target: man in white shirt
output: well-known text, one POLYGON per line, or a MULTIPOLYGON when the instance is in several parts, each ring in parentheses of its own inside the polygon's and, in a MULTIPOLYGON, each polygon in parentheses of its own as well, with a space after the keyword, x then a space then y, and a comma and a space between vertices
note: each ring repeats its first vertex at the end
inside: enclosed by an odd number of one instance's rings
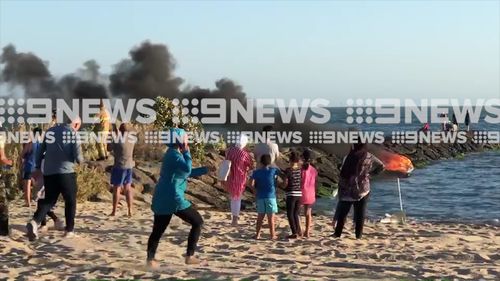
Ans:
POLYGON ((266 142, 264 143, 259 143, 255 146, 254 150, 254 154, 255 160, 257 163, 257 167, 261 167, 260 161, 262 156, 267 154, 271 156, 271 165, 275 165, 275 161, 279 158, 280 154, 278 145, 270 140, 268 134, 273 131, 273 127, 270 125, 268 125, 263 128, 263 134, 264 132, 266 138, 266 142))

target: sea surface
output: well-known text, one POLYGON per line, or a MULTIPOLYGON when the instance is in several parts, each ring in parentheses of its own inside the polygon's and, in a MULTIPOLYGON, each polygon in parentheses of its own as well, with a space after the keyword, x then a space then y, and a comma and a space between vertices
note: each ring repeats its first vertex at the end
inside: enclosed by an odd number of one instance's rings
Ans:
MULTIPOLYGON (((400 116, 398 124, 378 124, 375 122, 369 124, 364 121, 360 124, 356 124, 356 120, 352 123, 347 122, 348 116, 354 117, 354 120, 359 116, 363 117, 365 121, 367 116, 371 116, 372 118, 381 117, 388 117, 388 115, 383 115, 375 114, 367 115, 365 110, 361 115, 357 115, 355 111, 352 115, 347 115, 348 108, 344 107, 330 107, 331 119, 330 125, 331 124, 339 128, 356 128, 363 131, 381 131, 389 135, 393 131, 417 131, 424 125, 414 114, 410 114, 412 118, 406 119, 406 113, 409 109, 403 107, 399 108, 400 116)), ((493 118, 497 116, 488 113, 484 110, 482 110, 478 120, 471 121, 470 128, 472 130, 493 130, 498 131, 499 129, 498 124, 487 123, 484 118, 489 115, 493 118)), ((434 123, 430 122, 431 118, 431 109, 428 109, 427 116, 431 130, 436 131, 441 130, 441 123, 434 123)), ((457 121, 459 124, 459 129, 466 129, 464 122, 457 121)), ((452 119, 453 111, 450 107, 448 113, 450 122, 452 119)))
MULTIPOLYGON (((500 151, 467 154, 463 159, 455 159, 435 161, 424 168, 415 170, 410 177, 400 179, 403 207, 407 216, 414 219, 428 221, 453 221, 487 223, 499 224, 500 214, 500 151)), ((397 183, 397 178, 381 175, 372 180, 370 200, 368 204, 368 216, 373 219, 378 219, 388 214, 393 214, 399 211, 400 207, 397 183)), ((316 209, 327 214, 332 214, 336 204, 336 198, 320 198, 316 205, 316 209)))

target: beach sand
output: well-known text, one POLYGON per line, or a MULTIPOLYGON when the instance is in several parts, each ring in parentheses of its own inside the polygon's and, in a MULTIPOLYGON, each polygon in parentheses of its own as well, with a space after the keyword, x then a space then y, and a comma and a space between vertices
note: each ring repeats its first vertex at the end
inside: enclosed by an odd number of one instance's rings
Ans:
MULTIPOLYGON (((189 227, 178 218, 174 218, 162 239, 156 256, 162 266, 156 270, 150 270, 145 265, 145 251, 152 224, 152 214, 147 204, 140 204, 132 218, 126 217, 125 206, 121 206, 118 217, 108 218, 112 206, 107 202, 79 204, 76 223, 77 237, 65 239, 62 232, 48 229, 38 241, 30 243, 24 235, 29 212, 20 202, 11 203, 11 216, 12 234, 10 238, 0 238, 0 280, 105 280, 128 279, 137 280, 178 279, 227 280, 237 279, 258 280, 335 280, 340 279, 363 280, 379 279, 390 280, 438 279, 500 279, 500 226, 433 223, 409 223, 405 225, 374 223, 367 223, 363 240, 354 239, 351 221, 346 226, 346 231, 341 239, 331 238, 331 218, 324 216, 315 216, 313 238, 287 241, 288 224, 284 214, 279 215, 277 232, 281 236, 279 241, 266 240, 269 236, 267 228, 263 230, 262 240, 253 240, 256 214, 252 212, 243 212, 240 228, 230 227, 229 212, 201 210, 205 223, 199 245, 199 257, 207 261, 207 266, 184 266, 183 259, 189 227)), ((57 214, 63 217, 63 203, 59 202, 57 214)))

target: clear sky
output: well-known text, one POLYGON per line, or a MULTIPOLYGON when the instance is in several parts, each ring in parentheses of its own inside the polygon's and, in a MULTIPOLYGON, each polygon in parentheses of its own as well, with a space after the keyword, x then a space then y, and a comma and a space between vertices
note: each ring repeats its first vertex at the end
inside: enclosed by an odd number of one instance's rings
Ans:
POLYGON ((60 75, 75 71, 85 61, 92 58, 97 60, 104 72, 109 73, 113 64, 126 57, 130 49, 145 40, 167 44, 177 61, 176 73, 190 84, 212 88, 216 79, 227 77, 238 81, 250 97, 283 97, 287 98, 324 97, 342 105, 347 98, 406 97, 420 98, 443 97, 471 98, 484 97, 500 97, 500 2, 496 0, 484 1, 408 1, 404 0, 384 1, 261 1, 178 1, 14 1, 0 0, 0 46, 12 43, 22 52, 30 51, 50 62, 49 67, 53 74, 60 75))

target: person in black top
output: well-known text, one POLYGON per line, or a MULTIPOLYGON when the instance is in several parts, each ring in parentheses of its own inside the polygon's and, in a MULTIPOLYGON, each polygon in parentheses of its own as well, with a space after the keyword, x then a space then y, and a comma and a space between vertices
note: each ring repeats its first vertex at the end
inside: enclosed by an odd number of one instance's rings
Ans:
POLYGON ((302 194, 301 183, 301 168, 299 164, 300 158, 298 153, 292 150, 290 157, 290 166, 285 171, 285 183, 286 187, 285 191, 286 195, 286 203, 287 215, 290 227, 292 234, 287 238, 292 239, 300 238, 301 234, 301 229, 299 215, 302 194))

